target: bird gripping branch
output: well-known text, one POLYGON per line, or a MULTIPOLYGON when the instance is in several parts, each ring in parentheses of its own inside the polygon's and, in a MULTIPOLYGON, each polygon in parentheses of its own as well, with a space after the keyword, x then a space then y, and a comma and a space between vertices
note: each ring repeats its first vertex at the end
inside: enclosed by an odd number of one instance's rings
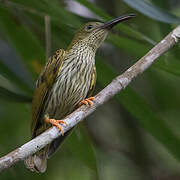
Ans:
MULTIPOLYGON (((36 137, 52 125, 57 126, 63 135, 62 124, 67 125, 66 122, 62 121, 63 118, 74 111, 77 107, 83 104, 88 105, 93 105, 94 97, 91 97, 96 83, 96 79, 95 56, 97 50, 105 39, 108 33, 114 26, 120 22, 127 20, 135 16, 132 14, 128 14, 119 17, 110 21, 105 23, 97 22, 90 22, 81 27, 76 33, 72 41, 66 50, 61 49, 57 50, 55 54, 51 57, 50 57, 45 66, 36 83, 36 87, 32 104, 32 111, 31 128, 32 138, 36 137)), ((64 139, 66 138, 70 131, 62 136, 56 139, 49 145, 33 155, 27 158, 25 162, 26 167, 32 171, 44 173, 47 166, 47 158, 48 158, 57 151, 57 149, 64 139)))

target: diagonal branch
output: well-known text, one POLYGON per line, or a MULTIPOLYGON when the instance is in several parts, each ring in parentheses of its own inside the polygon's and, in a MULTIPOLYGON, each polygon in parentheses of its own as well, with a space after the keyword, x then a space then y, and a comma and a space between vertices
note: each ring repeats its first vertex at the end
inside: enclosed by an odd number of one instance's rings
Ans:
MULTIPOLYGON (((62 128, 64 132, 69 130, 86 117, 90 114, 95 111, 97 107, 103 104, 123 89, 138 75, 145 71, 155 60, 169 49, 179 41, 180 37, 180 25, 170 33, 152 49, 136 63, 127 70, 121 75, 117 76, 111 83, 96 95, 96 102, 93 107, 88 107, 82 106, 76 110, 70 115, 63 119, 67 122, 68 126, 62 128)), ((30 155, 38 151, 44 147, 58 137, 62 135, 60 131, 56 127, 52 127, 37 137, 30 141, 8 154, 1 158, 0 159, 0 171, 8 168, 16 163, 25 159, 30 155)))

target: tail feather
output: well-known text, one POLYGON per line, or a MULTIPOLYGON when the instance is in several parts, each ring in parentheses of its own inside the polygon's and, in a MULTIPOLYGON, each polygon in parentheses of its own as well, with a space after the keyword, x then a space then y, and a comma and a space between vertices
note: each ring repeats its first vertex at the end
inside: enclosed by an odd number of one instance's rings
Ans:
POLYGON ((56 139, 49 145, 48 145, 43 149, 33 155, 29 156, 24 162, 26 167, 33 172, 42 173, 44 173, 46 171, 47 165, 47 159, 51 157, 58 149, 58 148, 63 142, 70 133, 72 132, 73 128, 72 129, 65 133, 65 135, 60 137, 56 139))
POLYGON ((24 162, 27 168, 31 170, 32 172, 43 173, 46 171, 47 165, 47 161, 46 150, 42 150, 36 154, 33 155, 28 157, 24 162))
POLYGON ((56 139, 50 144, 48 149, 47 152, 47 157, 48 159, 57 152, 57 151, 64 141, 70 134, 72 132, 73 128, 72 129, 65 133, 64 136, 61 136, 56 139))

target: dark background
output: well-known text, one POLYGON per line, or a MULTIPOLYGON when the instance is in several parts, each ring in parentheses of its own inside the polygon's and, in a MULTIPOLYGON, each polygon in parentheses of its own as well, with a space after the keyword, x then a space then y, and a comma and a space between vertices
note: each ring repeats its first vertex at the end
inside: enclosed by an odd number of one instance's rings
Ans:
MULTIPOLYGON (((0 124, 0 156, 4 155, 27 142, 30 138, 30 132, 29 128, 31 113, 31 100, 35 82, 45 62, 46 54, 50 55, 59 48, 66 48, 70 42, 75 31, 83 24, 92 20, 108 20, 126 13, 136 13, 137 17, 117 26, 109 36, 97 53, 96 60, 98 79, 95 94, 109 83, 118 74, 122 73, 153 47, 159 41, 180 23, 180 1, 176 0, 122 0, 90 0, 65 1, 57 0, 0 0, 0 124), (50 33, 45 35, 45 16, 50 16, 50 33), (47 36, 51 36, 46 43, 47 36), (47 51, 47 45, 50 47, 47 51)), ((35 174, 27 170, 22 162, 7 170, 3 171, 0 175, 0 180, 32 179, 55 180, 99 180, 142 180, 180 180, 180 64, 180 54, 179 45, 176 45, 154 63, 146 72, 139 76, 124 90, 111 100, 99 108, 82 123, 80 123, 58 152, 48 162, 48 168, 45 174, 35 174)))

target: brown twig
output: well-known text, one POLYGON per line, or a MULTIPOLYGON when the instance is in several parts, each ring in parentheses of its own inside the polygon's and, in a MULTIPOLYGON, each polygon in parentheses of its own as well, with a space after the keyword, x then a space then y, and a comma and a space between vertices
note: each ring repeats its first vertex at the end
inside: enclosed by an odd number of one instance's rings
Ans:
POLYGON ((45 32, 46 46, 46 61, 47 61, 50 55, 51 51, 51 36, 50 21, 50 16, 46 15, 45 18, 45 32))
MULTIPOLYGON (((127 70, 121 75, 117 76, 112 82, 96 95, 96 102, 93 107, 88 107, 82 106, 65 118, 63 120, 69 125, 62 128, 65 133, 90 114, 95 111, 97 107, 103 104, 127 86, 135 77, 143 72, 160 56, 168 50, 179 41, 180 37, 180 26, 179 26, 176 28, 152 49, 136 63, 127 70)), ((56 127, 52 127, 37 137, 30 141, 8 154, 1 158, 0 159, 0 171, 8 168, 18 162, 23 160, 32 154, 38 151, 50 143, 59 136, 63 135, 56 127)))

